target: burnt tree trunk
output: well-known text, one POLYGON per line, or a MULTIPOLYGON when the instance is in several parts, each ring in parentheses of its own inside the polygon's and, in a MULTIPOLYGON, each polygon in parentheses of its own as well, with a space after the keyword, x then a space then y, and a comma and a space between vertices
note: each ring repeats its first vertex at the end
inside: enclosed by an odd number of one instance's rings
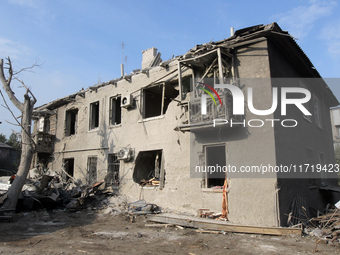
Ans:
POLYGON ((3 211, 11 211, 15 210, 19 196, 28 174, 35 147, 31 137, 31 125, 33 109, 36 99, 28 88, 24 96, 24 102, 22 103, 16 98, 10 86, 13 72, 10 60, 8 57, 9 72, 9 76, 7 80, 4 74, 3 59, 0 59, 0 79, 3 86, 8 96, 11 101, 22 113, 21 118, 21 134, 22 152, 21 156, 20 163, 16 176, 10 188, 7 193, 7 198, 4 203, 1 209, 3 211))

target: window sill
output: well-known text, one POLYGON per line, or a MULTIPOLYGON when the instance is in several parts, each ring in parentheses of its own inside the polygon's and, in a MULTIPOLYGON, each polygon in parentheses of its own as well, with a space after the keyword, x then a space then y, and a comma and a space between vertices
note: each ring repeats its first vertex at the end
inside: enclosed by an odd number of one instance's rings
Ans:
POLYGON ((118 128, 122 126, 122 124, 119 124, 115 125, 111 125, 110 124, 109 129, 115 128, 118 128))
POLYGON ((137 121, 139 122, 137 123, 141 123, 150 121, 159 119, 163 119, 164 117, 164 115, 162 115, 160 116, 152 117, 137 121))
POLYGON ((64 138, 72 138, 76 136, 76 134, 71 134, 73 135, 64 135, 64 138))
POLYGON ((144 190, 154 190, 158 187, 160 186, 148 187, 144 186, 143 189, 144 190))
POLYGON ((99 127, 92 129, 88 131, 88 133, 97 132, 99 131, 99 127))
POLYGON ((223 189, 219 189, 207 188, 202 188, 202 192, 209 193, 223 193, 223 189))

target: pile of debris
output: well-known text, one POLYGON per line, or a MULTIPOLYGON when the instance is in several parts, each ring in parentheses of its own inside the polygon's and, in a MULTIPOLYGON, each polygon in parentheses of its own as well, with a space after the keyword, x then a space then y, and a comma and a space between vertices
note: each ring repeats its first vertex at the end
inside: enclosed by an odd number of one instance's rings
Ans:
POLYGON ((140 214, 156 214, 161 212, 161 210, 156 204, 152 204, 148 203, 144 200, 140 200, 133 202, 129 202, 129 200, 126 196, 120 195, 118 196, 112 196, 107 198, 103 201, 102 202, 102 207, 104 208, 101 212, 105 215, 109 214, 115 216, 115 215, 124 214, 129 214, 133 215, 140 214))
POLYGON ((140 181, 140 184, 142 187, 147 186, 159 186, 160 182, 158 179, 157 181, 155 177, 154 177, 146 181, 145 179, 144 181, 144 179, 140 181))
POLYGON ((211 209, 198 209, 198 211, 197 216, 201 218, 217 219, 222 216, 222 213, 216 213, 209 210, 211 209))
MULTIPOLYGON (((78 208, 84 204, 86 199, 98 193, 100 187, 105 185, 103 180, 92 185, 83 185, 80 179, 77 180, 72 177, 66 177, 56 172, 49 172, 48 174, 40 175, 33 178, 26 179, 25 184, 19 197, 17 209, 22 210, 29 210, 41 208, 45 208, 49 209, 58 208, 74 209, 78 208)), ((7 195, 3 194, 1 202, 5 201, 7 195)), ((6 189, 10 188, 10 184, 8 184, 6 189)))
POLYGON ((311 218, 306 227, 304 231, 305 233, 318 238, 317 243, 321 242, 340 245, 340 208, 331 208, 326 210, 325 214, 319 215, 317 217, 311 218))
MULTIPOLYGON (((71 176, 66 176, 57 172, 48 171, 47 173, 35 175, 33 178, 26 179, 25 184, 23 188, 18 201, 17 210, 22 211, 29 211, 43 208, 48 209, 65 209, 70 210, 90 208, 94 210, 100 210, 104 214, 110 214, 117 215, 122 213, 131 215, 138 214, 145 214, 160 213, 161 211, 157 205, 148 203, 144 200, 135 201, 130 201, 125 197, 118 195, 118 191, 104 181, 100 181, 92 185, 83 185, 80 179, 76 179, 71 176)), ((0 198, 0 208, 7 196, 6 192, 11 187, 8 176, 2 182, 2 188, 4 193, 0 198)))

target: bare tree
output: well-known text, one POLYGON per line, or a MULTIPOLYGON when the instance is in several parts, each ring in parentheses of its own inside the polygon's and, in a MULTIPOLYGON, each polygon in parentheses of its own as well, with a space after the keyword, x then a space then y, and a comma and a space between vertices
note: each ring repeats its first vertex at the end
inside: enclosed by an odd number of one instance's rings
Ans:
MULTIPOLYGON (((4 89, 6 92, 10 100, 14 105, 21 113, 21 124, 20 122, 21 130, 22 153, 21 155, 20 164, 15 179, 7 193, 7 198, 4 203, 1 209, 3 211, 11 211, 15 210, 18 199, 22 188, 24 184, 28 174, 30 167, 31 162, 35 149, 35 145, 31 137, 31 125, 33 109, 36 99, 28 87, 26 87, 24 83, 20 81, 27 91, 24 95, 24 101, 20 102, 16 97, 11 87, 11 82, 15 75, 16 74, 24 70, 33 68, 36 64, 29 68, 25 68, 16 73, 13 72, 12 65, 10 58, 6 58, 8 67, 5 68, 3 59, 0 59, 0 79, 4 89), (6 79, 4 69, 8 69, 8 74, 6 79)), ((5 101, 6 106, 10 110, 6 102, 5 101)))

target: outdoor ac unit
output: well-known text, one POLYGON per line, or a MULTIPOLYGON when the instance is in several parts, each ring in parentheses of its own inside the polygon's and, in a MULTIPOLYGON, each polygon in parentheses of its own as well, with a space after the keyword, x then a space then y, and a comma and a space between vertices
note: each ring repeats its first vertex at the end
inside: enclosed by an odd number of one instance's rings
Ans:
POLYGON ((120 160, 126 161, 130 161, 132 157, 133 151, 131 148, 122 148, 122 150, 121 148, 117 154, 117 158, 120 160))
POLYGON ((128 107, 132 107, 133 105, 133 96, 130 94, 127 95, 121 98, 121 107, 128 108, 128 107))

